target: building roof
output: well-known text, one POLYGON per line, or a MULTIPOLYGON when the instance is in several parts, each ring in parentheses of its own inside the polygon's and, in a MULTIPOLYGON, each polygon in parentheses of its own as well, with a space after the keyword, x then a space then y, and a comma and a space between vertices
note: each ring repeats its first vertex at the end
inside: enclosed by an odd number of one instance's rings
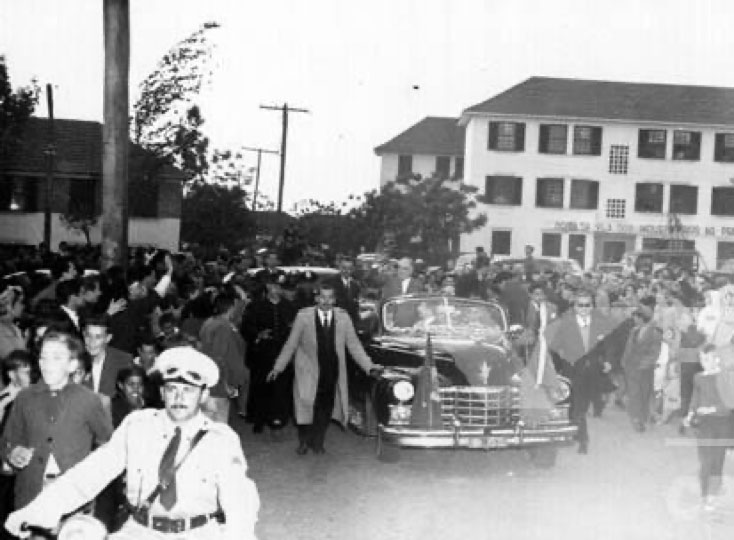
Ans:
POLYGON ((403 154, 452 155, 463 156, 464 152, 465 127, 458 125, 458 118, 434 117, 426 117, 389 141, 375 148, 375 154, 380 155, 390 153, 403 154))
POLYGON ((466 109, 462 116, 462 122, 468 121, 468 115, 479 114, 516 115, 544 117, 563 117, 687 124, 718 125, 734 125, 734 88, 602 81, 540 77, 532 77, 523 82, 483 102, 466 109))
MULTIPOLYGON (((89 176, 102 176, 102 126, 99 122, 63 119, 54 119, 55 173, 89 176)), ((3 159, 0 153, 0 170, 34 173, 45 173, 47 167, 45 151, 49 142, 48 119, 31 117, 25 125, 22 134, 22 141, 11 155, 3 159)), ((137 145, 130 143, 129 158, 129 168, 131 178, 135 176, 136 167, 155 157, 137 145)), ((172 166, 165 164, 157 171, 157 176, 180 180, 184 179, 183 172, 172 166)))

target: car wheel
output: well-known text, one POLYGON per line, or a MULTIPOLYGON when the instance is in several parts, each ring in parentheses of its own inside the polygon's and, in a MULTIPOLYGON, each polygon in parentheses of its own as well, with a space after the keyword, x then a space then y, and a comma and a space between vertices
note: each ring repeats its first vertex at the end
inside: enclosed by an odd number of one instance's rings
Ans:
POLYGON ((555 466, 558 452, 558 448, 551 446, 540 446, 527 449, 531 461, 535 467, 546 469, 552 468, 555 466))
POLYGON ((401 450, 399 446, 387 443, 384 440, 378 428, 376 438, 376 456, 378 460, 384 463, 396 463, 400 461, 401 455, 401 450))

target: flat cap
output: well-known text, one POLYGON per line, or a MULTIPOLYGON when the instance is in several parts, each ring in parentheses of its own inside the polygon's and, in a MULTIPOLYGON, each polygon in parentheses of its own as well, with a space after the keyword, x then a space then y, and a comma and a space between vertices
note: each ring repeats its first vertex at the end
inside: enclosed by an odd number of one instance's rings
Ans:
POLYGON ((155 369, 161 373, 164 382, 181 382, 197 386, 204 386, 208 388, 215 386, 219 379, 219 370, 215 362, 208 356, 189 346, 178 346, 166 350, 159 355, 155 363, 155 369))

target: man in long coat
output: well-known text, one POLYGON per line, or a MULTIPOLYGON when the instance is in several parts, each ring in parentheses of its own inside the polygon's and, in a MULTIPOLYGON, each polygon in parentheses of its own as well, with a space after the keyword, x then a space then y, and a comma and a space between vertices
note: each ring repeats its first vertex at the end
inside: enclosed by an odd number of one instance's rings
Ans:
POLYGON ((574 308, 567 313, 545 331, 549 350, 556 353, 558 362, 556 366, 558 373, 569 378, 572 382, 570 415, 573 422, 578 425, 579 453, 588 454, 588 443, 589 439, 586 418, 590 406, 599 391, 599 378, 611 368, 607 335, 613 330, 613 322, 600 311, 593 309, 592 292, 584 290, 576 292, 574 308))
POLYGON ((346 350, 348 349, 354 361, 367 373, 379 367, 370 360, 360 343, 348 314, 340 308, 334 308, 335 294, 332 284, 320 284, 317 305, 299 311, 290 334, 267 380, 275 380, 295 355, 295 378, 293 390, 295 414, 299 433, 298 455, 304 455, 310 448, 316 455, 324 452, 323 443, 330 419, 334 419, 345 425, 347 421, 349 404, 346 363, 346 350))

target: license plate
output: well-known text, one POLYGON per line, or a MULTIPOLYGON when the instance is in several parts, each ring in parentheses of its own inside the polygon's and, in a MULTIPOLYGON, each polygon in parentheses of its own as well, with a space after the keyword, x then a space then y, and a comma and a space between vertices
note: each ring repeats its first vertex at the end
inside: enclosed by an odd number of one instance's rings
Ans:
POLYGON ((469 439, 469 447, 475 449, 490 449, 506 447, 507 443, 503 438, 499 437, 473 437, 469 439))

